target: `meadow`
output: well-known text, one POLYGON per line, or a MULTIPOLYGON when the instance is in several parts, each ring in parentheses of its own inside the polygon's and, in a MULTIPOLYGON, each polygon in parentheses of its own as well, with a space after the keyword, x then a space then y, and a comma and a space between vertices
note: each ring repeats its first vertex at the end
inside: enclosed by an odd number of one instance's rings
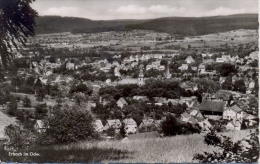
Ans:
MULTIPOLYGON (((142 162, 151 163, 158 162, 162 163, 179 162, 199 162, 192 159, 196 153, 211 152, 214 150, 218 151, 215 147, 209 146, 203 143, 205 134, 195 134, 191 135, 179 136, 152 139, 136 140, 126 142, 118 141, 89 141, 70 144, 66 145, 52 146, 51 147, 31 148, 28 151, 40 153, 40 156, 28 157, 13 157, 7 156, 6 152, 0 151, 0 154, 6 154, 2 161, 25 162, 106 162, 104 163, 113 162, 122 162, 126 163, 135 162, 142 162)), ((244 130, 240 131, 234 131, 219 133, 230 137, 234 141, 244 138, 249 135, 249 130, 244 130)))

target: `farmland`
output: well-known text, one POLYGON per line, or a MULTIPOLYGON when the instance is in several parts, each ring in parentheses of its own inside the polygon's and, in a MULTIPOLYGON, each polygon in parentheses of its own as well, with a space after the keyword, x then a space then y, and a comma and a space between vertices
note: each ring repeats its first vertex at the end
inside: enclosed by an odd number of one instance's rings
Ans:
MULTIPOLYGON (((175 39, 173 38, 169 40, 156 40, 148 34, 145 35, 146 38, 139 38, 138 33, 132 32, 127 33, 133 38, 116 37, 113 32, 107 36, 102 36, 105 34, 100 34, 100 36, 94 33, 89 35, 81 34, 73 34, 68 32, 64 33, 46 34, 37 35, 36 40, 43 38, 54 38, 54 41, 58 36, 59 43, 48 43, 48 39, 46 43, 42 43, 43 46, 50 46, 56 48, 72 48, 76 47, 84 49, 94 48, 99 46, 104 47, 108 47, 110 53, 117 52, 123 50, 127 50, 132 52, 136 52, 141 51, 145 52, 149 50, 164 51, 175 51, 180 49, 176 48, 171 48, 171 46, 179 46, 185 48, 189 47, 199 49, 206 49, 210 47, 220 47, 227 44, 234 46, 238 46, 239 44, 243 44, 254 43, 258 41, 258 34, 256 30, 240 29, 226 32, 210 34, 206 35, 194 36, 188 36, 181 39, 175 39), (92 42, 91 43, 89 40, 85 41, 79 38, 93 37, 99 37, 92 42), (74 38, 76 40, 69 43, 67 43, 70 38, 74 38), (106 39, 109 37, 115 37, 114 39, 106 39), (149 49, 141 49, 146 46, 149 49), (66 43, 65 45, 62 42, 66 43)), ((164 33, 160 33, 154 32, 156 34, 157 38, 162 37, 160 38, 166 37, 164 33)), ((147 30, 143 32, 148 32, 147 30)))

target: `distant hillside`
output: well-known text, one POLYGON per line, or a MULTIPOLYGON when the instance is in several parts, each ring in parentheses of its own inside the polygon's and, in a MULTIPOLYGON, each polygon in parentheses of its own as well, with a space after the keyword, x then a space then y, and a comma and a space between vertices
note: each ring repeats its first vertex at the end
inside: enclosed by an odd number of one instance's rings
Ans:
POLYGON ((50 33, 69 32, 73 30, 73 29, 80 28, 93 28, 103 26, 98 23, 100 22, 93 21, 89 19, 81 18, 66 17, 54 16, 41 16, 36 19, 36 25, 37 25, 35 29, 36 34, 46 34, 50 33))
POLYGON ((141 29, 154 30, 160 32, 164 32, 172 34, 178 34, 186 36, 189 35, 200 35, 212 33, 222 32, 234 30, 239 29, 258 29, 258 14, 241 14, 237 15, 224 16, 206 17, 202 17, 198 18, 192 17, 172 17, 162 18, 147 20, 119 20, 97 21, 92 20, 83 18, 63 17, 57 16, 45 16, 37 18, 36 34, 54 33, 61 32, 86 33, 94 32, 115 31, 127 30, 132 29, 141 29))
POLYGON ((37 25, 35 29, 37 35, 38 34, 46 34, 50 33, 67 32, 82 33, 87 32, 85 33, 95 32, 112 31, 112 30, 116 31, 120 30, 124 30, 127 25, 143 23, 149 20, 120 20, 100 21, 94 21, 89 19, 81 18, 70 17, 50 16, 41 16, 36 19, 36 23, 37 25))
POLYGON ((185 36, 188 35, 200 35, 212 33, 222 32, 234 30, 239 29, 258 29, 258 15, 256 14, 246 14, 242 15, 221 16, 211 17, 202 17, 198 18, 190 17, 179 17, 161 18, 152 20, 144 23, 126 26, 131 29, 143 29, 154 30, 160 32, 164 32, 172 34, 180 34, 185 36))

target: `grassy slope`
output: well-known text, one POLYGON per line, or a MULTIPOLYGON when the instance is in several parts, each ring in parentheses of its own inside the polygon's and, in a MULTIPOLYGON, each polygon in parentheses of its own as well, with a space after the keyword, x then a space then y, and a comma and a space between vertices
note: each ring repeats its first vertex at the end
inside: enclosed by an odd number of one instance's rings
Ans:
MULTIPOLYGON (((104 141, 98 142, 96 141, 92 142, 88 141, 88 142, 75 143, 68 145, 59 146, 33 149, 29 151, 36 152, 42 155, 39 157, 9 157, 6 152, 0 150, 0 154, 4 154, 2 160, 6 161, 29 162, 107 162, 122 162, 126 163, 133 162, 146 162, 151 163, 158 162, 162 163, 179 162, 198 162, 192 160, 195 153, 211 152, 218 149, 207 145, 203 143, 204 135, 195 134, 193 135, 179 136, 164 138, 151 139, 130 141, 126 142, 116 141, 104 141)), ((240 139, 244 138, 249 134, 249 130, 244 130, 242 131, 233 131, 222 133, 221 134, 231 137, 234 142, 240 139)))

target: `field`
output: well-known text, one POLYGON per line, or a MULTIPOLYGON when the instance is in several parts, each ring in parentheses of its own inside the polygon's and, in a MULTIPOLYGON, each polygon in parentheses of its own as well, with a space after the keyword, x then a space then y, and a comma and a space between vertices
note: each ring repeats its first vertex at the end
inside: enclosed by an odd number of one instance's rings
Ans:
MULTIPOLYGON (((106 162, 104 163, 113 162, 122 162, 126 163, 135 162, 139 162, 153 163, 158 162, 162 163, 179 162, 199 162, 193 160, 193 156, 197 153, 210 152, 217 149, 211 146, 208 146, 202 142, 205 134, 200 135, 198 134, 192 134, 194 135, 179 136, 164 138, 137 140, 125 142, 117 141, 104 141, 96 142, 98 141, 76 143, 68 145, 57 146, 47 147, 29 150, 33 152, 37 152, 42 156, 26 158, 22 157, 8 157, 2 158, 9 161, 29 162, 33 161, 34 162, 106 162)), ((234 131, 219 133, 229 137, 234 141, 244 138, 249 134, 249 130, 243 130, 241 131, 234 131)))
MULTIPOLYGON (((45 104, 48 106, 53 106, 58 103, 56 101, 55 99, 52 99, 48 96, 44 96, 46 97, 42 100, 44 101, 37 101, 36 98, 35 94, 31 94, 17 93, 11 92, 11 95, 15 97, 19 97, 22 101, 26 96, 30 99, 31 103, 31 105, 34 107, 38 105, 39 104, 47 103, 45 104)), ((75 103, 69 100, 67 100, 62 103, 67 104, 71 106, 74 104, 75 104, 75 103)))

